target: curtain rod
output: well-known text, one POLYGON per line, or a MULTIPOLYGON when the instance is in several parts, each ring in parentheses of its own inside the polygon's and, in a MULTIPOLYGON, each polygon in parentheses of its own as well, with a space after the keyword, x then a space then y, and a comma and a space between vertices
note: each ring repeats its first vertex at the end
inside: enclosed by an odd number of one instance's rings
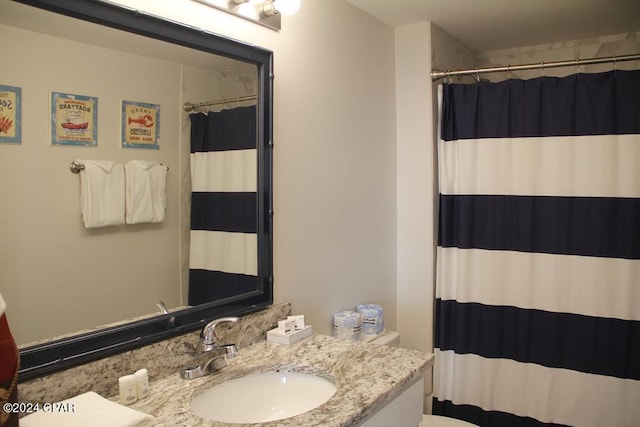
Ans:
POLYGON ((594 64, 603 63, 612 63, 636 60, 640 60, 640 54, 625 55, 585 59, 579 59, 564 61, 546 62, 527 64, 500 66, 485 68, 481 68, 465 70, 449 71, 433 70, 430 74, 433 81, 447 77, 469 75, 476 75, 485 73, 502 72, 506 72, 523 70, 553 68, 594 64))
POLYGON ((231 99, 227 99, 212 101, 198 103, 196 104, 186 103, 182 106, 186 112, 190 112, 195 109, 208 106, 219 105, 229 103, 246 101, 258 99, 256 95, 251 95, 249 96, 245 96, 231 99))

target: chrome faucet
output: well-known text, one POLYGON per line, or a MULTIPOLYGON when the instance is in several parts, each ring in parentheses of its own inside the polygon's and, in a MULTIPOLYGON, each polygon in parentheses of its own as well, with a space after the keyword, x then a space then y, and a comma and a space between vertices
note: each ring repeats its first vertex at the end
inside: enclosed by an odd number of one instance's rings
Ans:
POLYGON ((195 379, 216 371, 227 365, 227 359, 234 358, 238 350, 235 344, 218 345, 216 338, 215 329, 218 324, 225 322, 235 322, 239 319, 236 317, 225 317, 213 320, 204 326, 200 334, 199 344, 194 359, 194 366, 185 368, 180 370, 180 376, 184 379, 195 379))

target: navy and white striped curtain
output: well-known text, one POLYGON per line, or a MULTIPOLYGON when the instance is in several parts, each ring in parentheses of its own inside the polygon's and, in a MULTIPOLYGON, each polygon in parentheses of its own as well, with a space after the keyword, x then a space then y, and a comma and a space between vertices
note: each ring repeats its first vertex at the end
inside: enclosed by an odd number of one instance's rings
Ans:
POLYGON ((528 80, 509 80, 498 83, 447 84, 442 88, 441 127, 439 145, 439 231, 437 263, 434 393, 433 413, 463 419, 481 426, 523 426, 564 425, 584 427, 640 427, 640 71, 614 71, 598 74, 578 74, 563 78, 544 77, 528 80))
POLYGON ((191 114, 191 148, 190 161, 192 186, 191 203, 190 260, 189 283, 189 306, 234 297, 257 289, 257 181, 256 106, 223 110, 218 112, 191 114))

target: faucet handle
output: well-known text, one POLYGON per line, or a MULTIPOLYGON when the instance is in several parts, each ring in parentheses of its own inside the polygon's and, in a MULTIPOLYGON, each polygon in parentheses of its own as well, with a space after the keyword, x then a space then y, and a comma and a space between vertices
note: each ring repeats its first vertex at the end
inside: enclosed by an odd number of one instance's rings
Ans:
POLYGON ((239 317, 225 317, 223 318, 215 319, 208 323, 202 330, 200 336, 200 340, 204 351, 208 351, 216 346, 216 338, 215 329, 218 324, 226 322, 237 322, 239 317))
POLYGON ((229 344, 220 346, 218 346, 225 349, 227 359, 234 359, 238 350, 237 346, 234 344, 229 344))

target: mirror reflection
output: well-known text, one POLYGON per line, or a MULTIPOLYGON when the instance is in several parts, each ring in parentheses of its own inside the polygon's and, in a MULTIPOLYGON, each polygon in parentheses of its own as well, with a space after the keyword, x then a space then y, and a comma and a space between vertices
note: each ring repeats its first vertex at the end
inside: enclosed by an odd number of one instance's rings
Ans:
POLYGON ((0 211, 0 291, 7 303, 13 333, 19 346, 142 316, 160 314, 157 303, 162 300, 170 310, 220 299, 232 299, 238 289, 246 293, 257 287, 256 185, 257 180, 256 119, 257 70, 255 65, 80 21, 13 2, 0 2, 0 39, 5 40, 0 85, 21 88, 20 142, 0 143, 0 178, 3 183, 3 207, 0 211), (75 159, 102 160, 123 164, 136 159, 168 166, 164 222, 85 228, 80 213, 80 177, 70 172, 69 165, 75 159), (97 98, 96 145, 52 145, 52 92, 97 98), (157 147, 123 147, 123 101, 159 106, 157 147), (184 103, 207 104, 186 112, 184 103))

